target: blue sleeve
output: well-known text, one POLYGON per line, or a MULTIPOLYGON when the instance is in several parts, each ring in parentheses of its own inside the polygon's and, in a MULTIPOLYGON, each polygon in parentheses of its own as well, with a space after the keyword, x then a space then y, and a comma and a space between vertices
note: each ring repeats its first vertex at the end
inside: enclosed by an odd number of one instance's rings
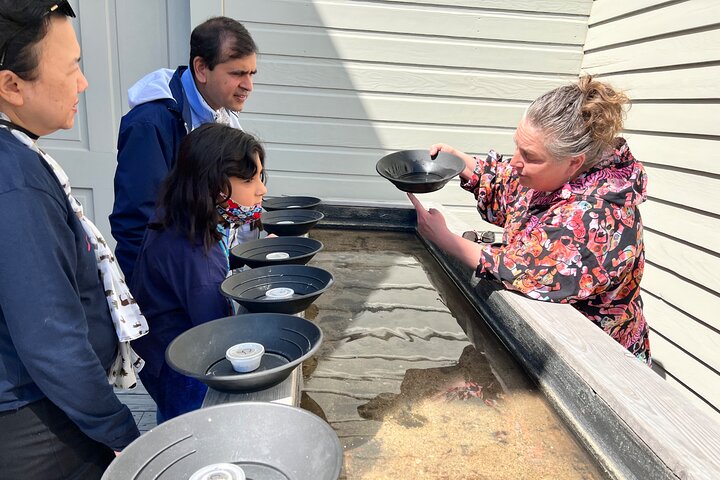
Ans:
POLYGON ((206 256, 202 248, 194 248, 187 261, 187 269, 185 269, 185 280, 182 286, 183 291, 179 293, 186 303, 185 307, 191 322, 194 326, 216 319, 225 317, 232 314, 229 300, 220 292, 220 285, 227 275, 227 261, 219 246, 215 246, 206 256))
POLYGON ((0 250, 3 254, 0 269, 0 304, 17 355, 37 387, 75 423, 89 437, 116 450, 121 450, 139 435, 131 413, 117 398, 107 380, 106 373, 88 338, 88 323, 80 298, 75 273, 77 269, 77 248, 75 235, 67 223, 68 215, 67 207, 49 194, 39 190, 23 189, 0 194, 0 210, 3 216, 3 226, 0 230, 0 250))
POLYGON ((154 124, 147 122, 137 122, 121 127, 118 143, 117 165, 114 182, 115 199, 110 221, 112 234, 117 242, 115 255, 127 279, 131 278, 148 221, 154 211, 160 185, 169 173, 175 153, 173 146, 164 141, 160 131, 154 124))

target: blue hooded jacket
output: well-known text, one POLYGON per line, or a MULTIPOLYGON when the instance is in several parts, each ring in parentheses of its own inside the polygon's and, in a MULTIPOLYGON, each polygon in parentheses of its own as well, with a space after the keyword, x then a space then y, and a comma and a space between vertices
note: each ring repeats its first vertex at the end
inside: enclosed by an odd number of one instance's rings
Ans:
POLYGON ((131 278, 149 218, 153 215, 160 185, 174 165, 181 141, 187 134, 192 121, 191 111, 183 87, 181 76, 188 67, 180 67, 174 71, 163 69, 149 74, 132 87, 129 92, 131 109, 121 120, 118 142, 118 162, 114 181, 115 199, 110 221, 112 234, 117 242, 115 254, 119 264, 129 282, 131 278))

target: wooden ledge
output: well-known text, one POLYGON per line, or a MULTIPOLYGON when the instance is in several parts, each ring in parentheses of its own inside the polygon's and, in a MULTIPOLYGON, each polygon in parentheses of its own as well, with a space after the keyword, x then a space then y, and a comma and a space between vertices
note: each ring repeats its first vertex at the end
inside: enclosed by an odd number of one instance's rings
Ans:
MULTIPOLYGON (((533 379, 587 449, 614 479, 720 479, 720 423, 687 401, 684 395, 631 355, 610 337, 570 306, 532 300, 504 289, 498 283, 473 279, 473 271, 421 238, 458 287, 483 315, 476 321, 487 323, 533 379)), ((358 228, 407 231, 415 229, 416 215, 408 205, 369 204, 322 204, 326 217, 319 227, 340 228, 358 228)), ((457 233, 472 229, 493 229, 491 225, 481 228, 482 220, 471 226, 450 214, 440 205, 424 202, 426 208, 435 207, 443 211, 449 228, 457 233)))
POLYGON ((571 306, 532 300, 505 289, 495 282, 471 280, 473 272, 430 244, 425 243, 460 288, 482 313, 485 321, 538 384, 548 399, 588 449, 614 479, 720 479, 720 424, 704 412, 688 402, 683 394, 674 388, 571 306))

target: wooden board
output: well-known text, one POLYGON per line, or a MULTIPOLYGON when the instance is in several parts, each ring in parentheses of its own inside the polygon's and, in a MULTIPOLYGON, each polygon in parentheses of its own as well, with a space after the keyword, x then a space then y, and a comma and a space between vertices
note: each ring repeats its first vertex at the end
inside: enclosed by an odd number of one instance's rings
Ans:
MULTIPOLYGON (((663 336, 651 333, 651 346, 658 360, 669 375, 682 384, 685 391, 682 395, 688 399, 691 395, 699 397, 714 405, 720 403, 720 382, 716 381, 718 373, 697 360, 686 351, 676 346, 663 336)), ((720 414, 717 410, 704 408, 703 412, 717 423, 720 423, 720 414)), ((682 400, 677 400, 680 405, 682 400)))
POLYGON ((720 425, 716 420, 684 401, 684 396, 632 356, 628 357, 622 347, 572 308, 567 306, 533 301, 507 291, 500 291, 499 296, 566 361, 569 366, 603 399, 631 430, 637 433, 640 437, 667 466, 683 478, 714 479, 720 471, 720 425))

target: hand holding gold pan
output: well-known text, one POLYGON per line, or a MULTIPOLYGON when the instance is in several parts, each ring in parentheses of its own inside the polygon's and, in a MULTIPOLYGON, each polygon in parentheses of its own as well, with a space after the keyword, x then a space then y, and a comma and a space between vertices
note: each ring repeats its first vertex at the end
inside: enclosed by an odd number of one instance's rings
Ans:
POLYGON ((456 156, 445 152, 439 152, 432 158, 427 149, 424 150, 403 150, 388 155, 380 159, 376 165, 376 169, 379 174, 390 181, 400 190, 411 193, 427 193, 439 190, 443 187, 454 177, 461 173, 465 167, 463 160, 456 156))

